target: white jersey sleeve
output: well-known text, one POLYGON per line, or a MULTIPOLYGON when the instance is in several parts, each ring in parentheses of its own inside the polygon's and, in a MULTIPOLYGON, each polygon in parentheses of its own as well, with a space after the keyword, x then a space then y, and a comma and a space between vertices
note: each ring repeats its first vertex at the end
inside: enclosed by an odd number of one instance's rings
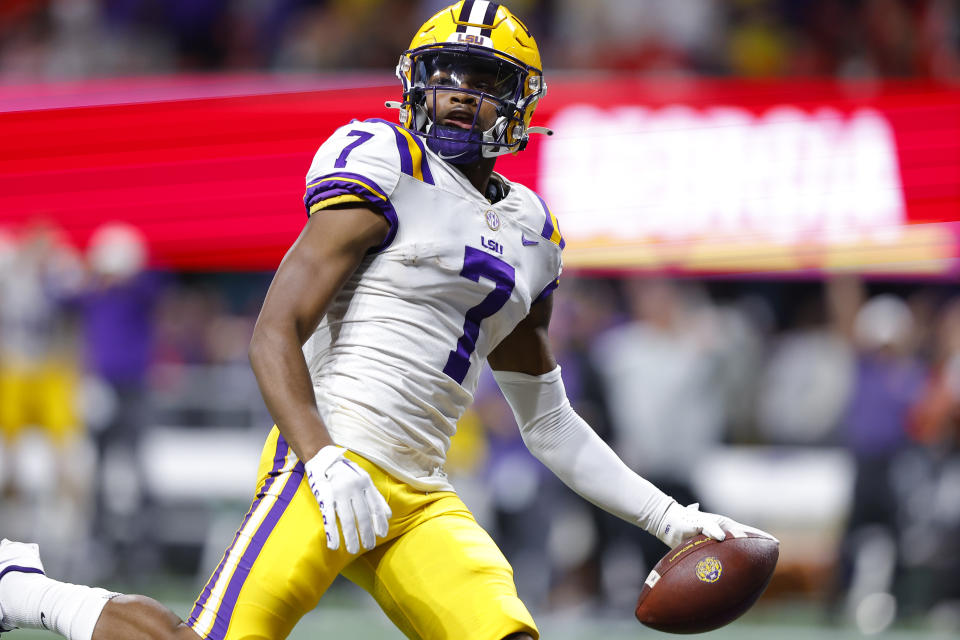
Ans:
POLYGON ((524 188, 530 196, 536 203, 542 210, 544 214, 544 221, 540 236, 548 240, 559 248, 556 257, 555 277, 550 280, 533 301, 534 304, 550 296, 559 285, 562 268, 562 251, 565 246, 565 241, 560 231, 558 220, 541 196, 532 190, 524 188))
POLYGON ((395 235, 398 219, 391 198, 402 172, 400 155, 394 129, 383 121, 355 121, 338 129, 319 147, 307 175, 304 202, 308 217, 337 204, 361 203, 365 206, 371 206, 382 214, 390 223, 391 229, 379 251, 390 245, 395 235))

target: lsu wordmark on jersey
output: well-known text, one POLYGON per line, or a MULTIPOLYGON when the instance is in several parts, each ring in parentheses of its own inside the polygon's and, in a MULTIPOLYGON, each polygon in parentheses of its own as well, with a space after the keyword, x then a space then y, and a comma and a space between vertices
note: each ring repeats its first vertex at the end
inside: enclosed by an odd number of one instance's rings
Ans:
POLYGON ((322 322, 304 348, 322 417, 336 443, 359 453, 420 490, 451 490, 441 466, 457 421, 472 400, 481 366, 489 353, 527 315, 532 304, 551 293, 559 281, 563 243, 556 220, 540 197, 529 189, 495 175, 508 192, 501 199, 487 200, 460 172, 424 145, 421 138, 401 126, 382 120, 355 121, 337 130, 319 149, 308 173, 305 203, 309 216, 322 215, 325 208, 344 203, 363 203, 377 209, 391 223, 387 239, 365 259, 334 300, 322 322))

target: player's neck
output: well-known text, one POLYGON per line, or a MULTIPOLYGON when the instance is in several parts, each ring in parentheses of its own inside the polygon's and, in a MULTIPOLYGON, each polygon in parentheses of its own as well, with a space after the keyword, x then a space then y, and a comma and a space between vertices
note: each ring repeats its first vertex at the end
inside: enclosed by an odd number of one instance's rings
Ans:
POLYGON ((481 194, 486 194, 488 185, 491 178, 496 158, 482 158, 474 163, 453 165, 462 173, 481 194))

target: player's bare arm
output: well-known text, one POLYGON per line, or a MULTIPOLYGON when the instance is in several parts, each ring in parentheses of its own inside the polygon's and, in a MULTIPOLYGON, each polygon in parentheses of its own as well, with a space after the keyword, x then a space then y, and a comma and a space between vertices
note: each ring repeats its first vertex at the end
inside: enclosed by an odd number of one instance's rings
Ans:
POLYGON ((309 460, 332 441, 319 415, 307 366, 301 348, 316 327, 332 299, 369 250, 383 241, 389 228, 384 217, 368 209, 357 207, 346 209, 327 209, 311 218, 281 263, 269 288, 255 327, 249 350, 250 361, 266 405, 284 437, 301 460, 309 460))
POLYGON ((308 481, 322 514, 327 546, 334 551, 340 547, 341 535, 348 553, 372 549, 378 538, 387 535, 390 508, 365 471, 346 458, 346 449, 336 446, 320 416, 302 346, 317 327, 331 301, 370 250, 384 242, 390 226, 382 215, 363 207, 338 208, 333 206, 313 216, 281 263, 270 286, 255 327, 249 350, 251 364, 264 400, 282 435, 303 463, 308 481))
POLYGON ((551 295, 532 305, 530 312, 517 326, 488 356, 488 362, 492 369, 500 371, 512 371, 534 376, 542 375, 554 370, 558 366, 552 352, 548 336, 548 328, 552 313, 553 299, 551 295))

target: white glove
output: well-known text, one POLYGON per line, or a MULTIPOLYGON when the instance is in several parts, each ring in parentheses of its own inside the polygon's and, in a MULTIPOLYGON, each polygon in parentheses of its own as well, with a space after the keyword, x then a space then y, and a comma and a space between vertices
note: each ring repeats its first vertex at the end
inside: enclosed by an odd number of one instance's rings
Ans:
POLYGON ((684 507, 674 501, 666 510, 656 531, 656 536, 669 547, 673 548, 681 542, 701 533, 716 540, 724 540, 726 536, 725 531, 736 537, 743 537, 750 533, 770 538, 779 542, 775 537, 759 529, 741 524, 729 518, 715 514, 699 511, 699 502, 684 507))
POLYGON ((342 531, 346 549, 350 554, 357 553, 360 542, 366 550, 373 549, 376 544, 375 536, 384 537, 388 534, 388 523, 392 511, 366 471, 344 456, 345 449, 334 445, 324 447, 304 465, 310 487, 318 503, 322 515, 328 548, 335 551, 340 545, 340 532, 342 531), (340 524, 338 529, 337 518, 340 524))

